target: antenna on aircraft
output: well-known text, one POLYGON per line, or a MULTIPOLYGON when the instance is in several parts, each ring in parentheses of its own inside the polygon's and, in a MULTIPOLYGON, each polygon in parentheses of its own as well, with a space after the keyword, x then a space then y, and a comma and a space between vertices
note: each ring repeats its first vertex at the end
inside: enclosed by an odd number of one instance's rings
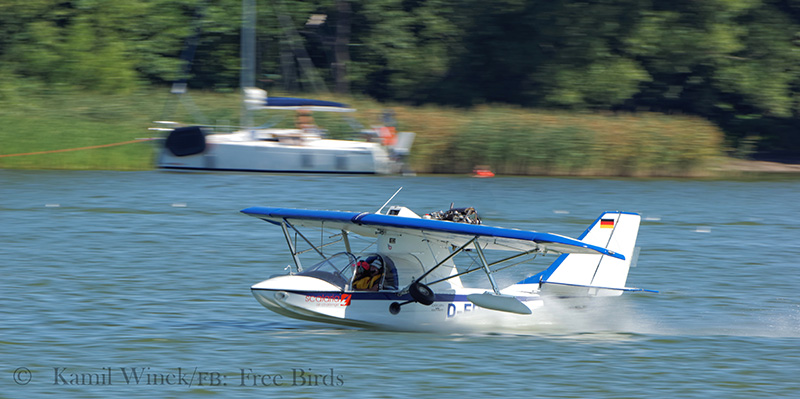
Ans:
POLYGON ((378 210, 376 213, 380 214, 380 213, 385 206, 401 191, 403 187, 401 186, 378 210))

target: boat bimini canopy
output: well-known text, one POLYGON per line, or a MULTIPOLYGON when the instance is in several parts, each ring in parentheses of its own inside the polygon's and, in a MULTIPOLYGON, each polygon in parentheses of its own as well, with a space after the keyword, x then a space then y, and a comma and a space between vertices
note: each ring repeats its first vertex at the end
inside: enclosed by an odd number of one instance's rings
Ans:
POLYGON ((345 104, 331 101, 313 99, 286 97, 268 97, 266 91, 256 88, 245 88, 246 102, 250 110, 261 109, 301 110, 329 112, 354 112, 354 109, 345 104))

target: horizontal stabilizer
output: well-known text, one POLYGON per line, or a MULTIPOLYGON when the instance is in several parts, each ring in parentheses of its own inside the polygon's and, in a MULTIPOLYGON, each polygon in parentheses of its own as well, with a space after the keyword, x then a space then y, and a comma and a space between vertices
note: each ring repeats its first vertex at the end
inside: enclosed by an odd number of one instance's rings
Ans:
POLYGON ((481 294, 473 294, 467 295, 467 299, 474 304, 480 307, 500 311, 526 315, 532 313, 531 309, 526 306, 515 297, 508 295, 499 295, 488 292, 481 294))
POLYGON ((550 285, 554 285, 566 287, 572 287, 584 289, 605 290, 619 291, 632 292, 644 292, 657 293, 660 291, 639 288, 629 287, 619 287, 621 288, 586 285, 574 284, 563 283, 553 282, 543 282, 541 283, 543 286, 550 285))

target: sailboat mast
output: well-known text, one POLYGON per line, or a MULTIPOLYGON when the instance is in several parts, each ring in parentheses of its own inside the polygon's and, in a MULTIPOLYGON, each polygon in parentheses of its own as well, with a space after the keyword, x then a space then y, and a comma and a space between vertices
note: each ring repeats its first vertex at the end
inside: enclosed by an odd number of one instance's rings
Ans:
MULTIPOLYGON (((255 0, 243 0, 242 5, 242 21, 240 51, 241 65, 240 84, 241 96, 245 97, 245 89, 255 87, 255 41, 256 9, 255 0)), ((248 128, 253 126, 252 116, 248 107, 246 101, 241 101, 242 106, 240 120, 240 126, 243 128, 248 128)))

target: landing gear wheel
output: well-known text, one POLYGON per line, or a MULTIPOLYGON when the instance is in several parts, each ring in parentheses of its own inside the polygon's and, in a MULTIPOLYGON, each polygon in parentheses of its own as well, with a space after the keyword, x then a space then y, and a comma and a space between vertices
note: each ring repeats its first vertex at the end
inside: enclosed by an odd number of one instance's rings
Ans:
POLYGON ((434 294, 432 290, 426 285, 419 282, 415 282, 409 286, 409 293, 414 300, 426 306, 433 304, 434 300, 434 294))
POLYGON ((397 302, 394 302, 390 304, 389 310, 392 315, 396 315, 400 312, 401 308, 401 304, 397 302))

